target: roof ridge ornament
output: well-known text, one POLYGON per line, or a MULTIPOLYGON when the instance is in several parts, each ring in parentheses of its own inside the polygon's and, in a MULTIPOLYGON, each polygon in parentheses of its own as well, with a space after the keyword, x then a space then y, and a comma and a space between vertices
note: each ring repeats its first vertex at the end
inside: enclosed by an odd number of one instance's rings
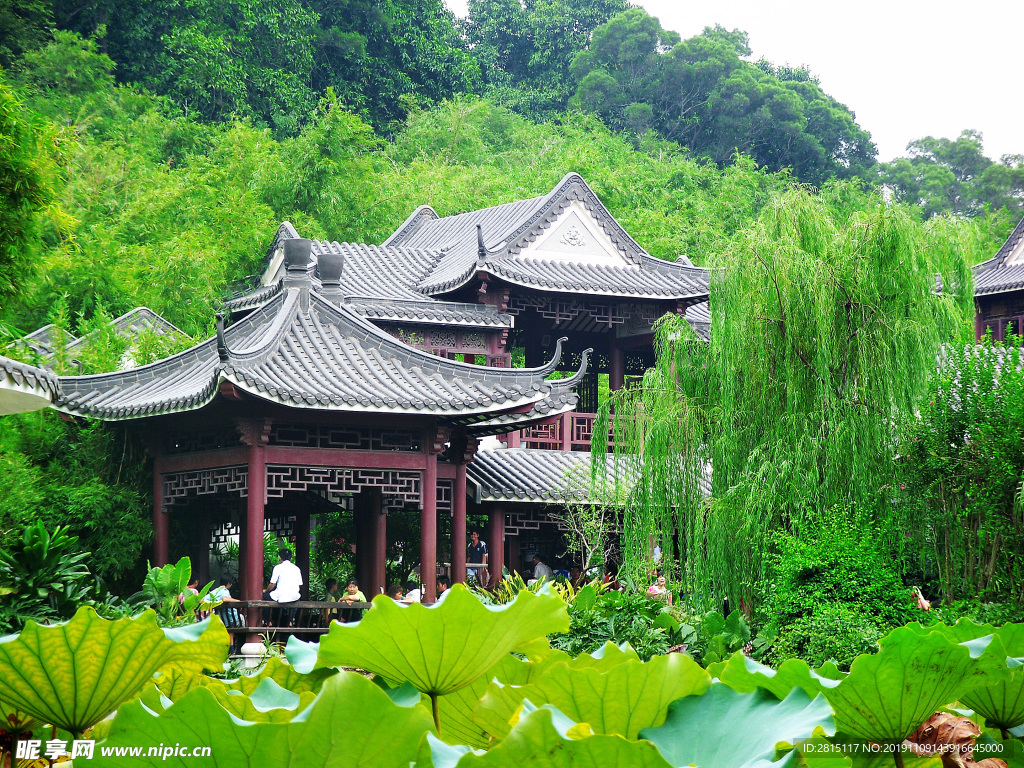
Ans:
POLYGON ((225 317, 224 313, 220 312, 216 314, 216 327, 217 349, 219 358, 222 364, 226 364, 230 363, 230 352, 227 345, 225 330, 225 317))
POLYGON ((593 353, 593 348, 588 348, 582 351, 580 368, 572 376, 562 380, 559 382, 562 386, 573 387, 583 378, 587 370, 588 366, 589 356, 593 353))
POLYGON ((546 376, 555 371, 561 360, 563 344, 568 341, 568 337, 563 336, 556 341, 556 345, 553 357, 549 362, 537 369, 541 373, 546 376))
POLYGON ((303 312, 308 312, 309 300, 309 291, 312 286, 309 270, 312 254, 312 240, 305 238, 291 238, 284 241, 284 262, 286 270, 283 285, 283 289, 298 289, 300 293, 300 305, 303 312))
POLYGON ((487 251, 483 237, 481 224, 476 224, 477 236, 477 264, 478 268, 484 267, 486 263, 487 251))
POLYGON ((321 246, 317 261, 317 270, 320 278, 321 286, 320 295, 325 299, 335 304, 340 304, 344 296, 341 287, 341 279, 344 267, 344 255, 340 252, 334 252, 329 245, 325 248, 321 246))

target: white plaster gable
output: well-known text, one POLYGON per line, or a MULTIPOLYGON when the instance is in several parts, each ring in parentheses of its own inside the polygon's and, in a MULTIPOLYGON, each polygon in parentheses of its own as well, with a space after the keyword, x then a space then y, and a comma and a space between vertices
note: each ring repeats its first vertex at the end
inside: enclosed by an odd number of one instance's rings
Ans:
POLYGON ((1004 263, 1005 266, 1024 264, 1024 238, 1021 238, 1017 243, 1013 249, 1007 256, 1004 263))
POLYGON ((598 222, 580 201, 573 200, 544 233, 519 253, 521 257, 576 263, 585 263, 621 266, 632 266, 598 222))

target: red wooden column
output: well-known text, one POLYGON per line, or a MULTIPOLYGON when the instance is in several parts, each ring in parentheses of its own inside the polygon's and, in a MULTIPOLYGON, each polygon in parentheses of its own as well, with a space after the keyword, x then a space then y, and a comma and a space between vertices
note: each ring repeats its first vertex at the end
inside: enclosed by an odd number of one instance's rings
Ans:
POLYGON ((491 585, 495 586, 501 581, 504 564, 504 510, 496 504, 491 507, 489 515, 488 567, 491 579, 491 585))
POLYGON ((609 390, 616 391, 624 388, 625 366, 625 355, 616 338, 612 335, 610 340, 609 359, 609 390))
POLYGON ((436 505, 437 487, 437 456, 443 448, 447 436, 435 429, 429 429, 425 443, 426 455, 426 466, 422 476, 421 499, 422 504, 421 523, 421 577, 423 602, 430 603, 436 601, 437 545, 437 509, 436 505))
POLYGON ((311 599, 309 591, 310 559, 310 516, 308 512, 298 510, 295 523, 296 547, 296 565, 301 571, 303 582, 300 592, 302 599, 306 600, 311 599))
POLYGON ((169 563, 169 513, 163 510, 163 476, 160 457, 156 455, 154 459, 153 478, 153 526, 154 530, 153 565, 159 567, 169 563))
POLYGON ((370 550, 372 554, 372 561, 370 565, 370 579, 369 590, 364 590, 364 595, 371 601, 386 588, 386 547, 387 543, 386 524, 387 519, 383 505, 382 492, 380 488, 371 488, 366 491, 368 498, 366 513, 369 518, 368 523, 371 531, 372 543, 370 550))
POLYGON ((451 545, 452 578, 454 582, 466 583, 467 527, 466 492, 467 481, 465 461, 461 461, 455 466, 456 474, 453 487, 452 506, 452 522, 451 545))
MULTIPOLYGON (((356 568, 355 577, 359 583, 361 589, 365 594, 370 590, 371 575, 370 564, 373 546, 369 524, 368 501, 368 493, 364 490, 354 497, 354 515, 356 550, 356 568)), ((338 585, 343 589, 343 585, 338 585)))
MULTIPOLYGON (((262 600, 264 583, 263 562, 263 534, 265 525, 266 473, 265 447, 268 440, 270 421, 245 419, 238 422, 238 428, 243 441, 248 446, 247 469, 247 499, 244 523, 245 533, 245 572, 239 576, 243 600, 262 600)), ((259 624, 259 610, 250 608, 247 619, 249 627, 255 629, 259 624)), ((250 641, 256 640, 254 631, 250 636, 250 641)))

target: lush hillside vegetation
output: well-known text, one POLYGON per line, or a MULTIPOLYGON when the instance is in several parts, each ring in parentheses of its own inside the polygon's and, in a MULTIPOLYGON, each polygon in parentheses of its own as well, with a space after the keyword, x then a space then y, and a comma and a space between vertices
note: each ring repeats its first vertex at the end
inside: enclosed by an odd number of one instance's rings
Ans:
MULTIPOLYGON (((97 341, 81 358, 87 372, 113 368, 124 349, 100 331, 109 319, 139 305, 149 306, 195 338, 211 332, 215 312, 232 285, 257 272, 279 222, 288 218, 304 235, 380 243, 418 204, 429 203, 443 215, 541 194, 569 171, 580 171, 626 228, 653 254, 670 259, 683 253, 699 264, 728 264, 760 218, 786 191, 804 189, 839 227, 879 207, 881 183, 906 206, 902 215, 923 233, 926 219, 953 212, 967 218, 944 224, 975 262, 991 254, 1021 214, 1022 158, 987 159, 978 135, 915 141, 908 158, 879 167, 867 128, 857 124, 853 110, 824 94, 811 73, 752 61, 744 33, 716 28, 685 41, 622 0, 471 0, 469 19, 457 21, 438 0, 276 0, 268 4, 14 0, 0 5, 0 329, 6 342, 51 321, 76 336, 94 331, 97 341)), ((95 563, 100 575, 131 584, 149 538, 147 480, 138 449, 118 431, 64 423, 51 414, 5 419, 0 434, 0 471, 8 489, 0 517, 0 538, 7 538, 31 519, 70 524, 88 550, 116 542, 119 555, 95 563)), ((167 353, 168 345, 153 343, 138 362, 167 353)))

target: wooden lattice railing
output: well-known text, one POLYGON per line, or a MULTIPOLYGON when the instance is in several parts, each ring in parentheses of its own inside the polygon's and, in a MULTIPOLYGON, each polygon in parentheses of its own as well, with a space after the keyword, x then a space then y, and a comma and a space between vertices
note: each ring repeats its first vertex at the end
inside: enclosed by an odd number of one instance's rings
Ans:
MULTIPOLYGON (((596 418, 596 414, 590 413, 569 412, 561 415, 555 422, 529 427, 511 435, 504 436, 503 441, 510 447, 524 447, 538 449, 577 451, 585 451, 590 450, 596 418)), ((609 433, 609 446, 612 440, 609 433)))

